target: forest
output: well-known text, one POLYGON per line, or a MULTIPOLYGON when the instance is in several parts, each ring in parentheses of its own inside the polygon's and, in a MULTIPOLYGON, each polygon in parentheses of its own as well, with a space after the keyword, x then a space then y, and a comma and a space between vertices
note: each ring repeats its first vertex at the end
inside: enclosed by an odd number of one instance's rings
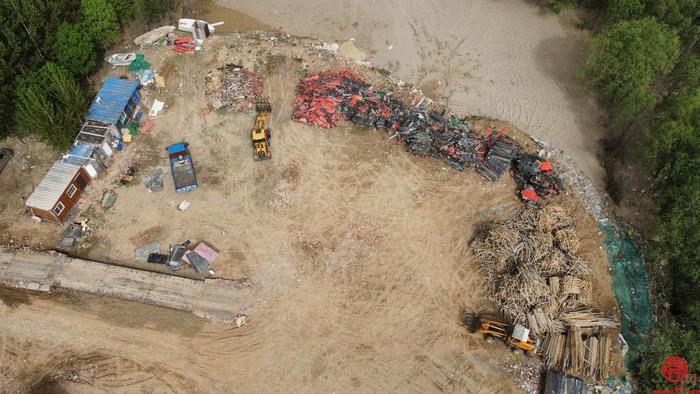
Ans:
POLYGON ((153 22, 160 22, 177 4, 177 0, 0 0, 0 54, 0 103, 0 140, 11 135, 22 137, 30 135, 37 137, 58 150, 62 150, 71 144, 77 132, 81 117, 87 107, 90 84, 89 76, 99 65, 106 49, 122 40, 122 31, 130 24, 148 25, 153 22))

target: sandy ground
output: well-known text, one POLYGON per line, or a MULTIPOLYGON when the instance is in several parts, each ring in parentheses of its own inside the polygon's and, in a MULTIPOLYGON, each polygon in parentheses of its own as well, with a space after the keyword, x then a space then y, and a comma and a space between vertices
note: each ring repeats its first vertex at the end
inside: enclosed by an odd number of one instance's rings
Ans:
POLYGON ((60 227, 31 222, 23 202, 31 195, 34 188, 43 178, 55 160, 60 159, 61 155, 42 143, 29 139, 22 141, 12 138, 1 142, 1 147, 14 150, 14 156, 7 164, 0 174, 0 245, 12 245, 16 247, 31 246, 41 248, 53 248, 61 231, 60 227))
MULTIPOLYGON (((458 173, 435 159, 413 157, 380 132, 363 130, 347 125, 326 131, 290 121, 293 89, 304 64, 292 60, 304 47, 258 43, 254 48, 238 38, 217 36, 202 57, 178 55, 161 49, 145 53, 157 68, 170 59, 178 71, 168 81, 168 90, 145 97, 164 99, 169 107, 151 132, 140 136, 117 158, 108 175, 93 184, 83 200, 82 214, 92 218, 94 237, 79 253, 95 258, 153 269, 133 260, 133 248, 148 242, 174 243, 182 240, 205 241, 222 252, 213 267, 221 277, 250 279, 255 297, 241 311, 250 317, 250 324, 238 330, 204 323, 189 314, 126 302, 79 295, 30 297, 14 293, 2 295, 0 334, 0 386, 19 391, 61 389, 71 392, 195 392, 297 392, 301 391, 378 392, 520 392, 520 384, 508 370, 537 362, 509 352, 501 343, 488 344, 459 325, 461 311, 492 311, 493 307, 483 295, 483 283, 468 252, 468 243, 482 224, 500 217, 520 206, 508 175, 496 183, 486 182, 472 171, 458 173), (254 162, 248 134, 254 115, 222 111, 203 115, 205 72, 228 61, 247 64, 265 77, 265 90, 273 105, 272 161, 254 162), (184 139, 190 144, 201 187, 187 194, 176 194, 166 173, 164 192, 148 193, 141 182, 126 187, 114 184, 120 169, 135 161, 147 172, 165 164, 164 146, 184 139), (99 205, 103 189, 114 189, 118 195, 115 205, 105 212, 99 205), (185 212, 175 208, 184 198, 192 203, 185 212)), ((611 312, 615 309, 606 262, 594 221, 580 210, 583 258, 590 260, 601 309, 611 312)), ((16 213, 19 196, 4 209, 13 215, 6 232, 39 230, 28 217, 16 213)), ((42 223, 40 232, 49 240, 60 227, 42 223)))
POLYGON ((351 40, 373 65, 387 69, 405 81, 421 87, 426 94, 442 102, 447 101, 455 111, 465 114, 481 115, 504 120, 566 152, 599 187, 603 185, 604 172, 596 156, 598 151, 597 140, 604 136, 603 119, 593 100, 583 92, 577 72, 584 60, 587 35, 576 27, 576 18, 542 14, 541 8, 532 2, 520 0, 498 0, 433 1, 415 0, 302 1, 274 0, 262 2, 253 0, 218 0, 204 16, 210 20, 224 20, 227 24, 220 29, 274 28, 296 35, 313 37, 340 43, 351 40), (232 14, 225 7, 235 10, 232 14))

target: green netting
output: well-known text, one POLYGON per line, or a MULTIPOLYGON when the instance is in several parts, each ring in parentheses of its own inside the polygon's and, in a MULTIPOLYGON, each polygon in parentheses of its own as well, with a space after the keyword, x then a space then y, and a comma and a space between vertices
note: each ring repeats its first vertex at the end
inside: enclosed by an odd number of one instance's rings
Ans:
POLYGON ((612 285, 614 293, 621 310, 621 329, 623 337, 630 347, 625 359, 625 366, 628 370, 638 361, 640 348, 645 337, 650 333, 652 325, 652 311, 650 302, 644 261, 630 237, 616 225, 600 224, 600 230, 605 234, 604 249, 606 250, 611 267, 612 285))
POLYGON ((129 64, 128 69, 129 71, 133 71, 144 70, 149 69, 151 65, 145 60, 145 56, 142 54, 137 54, 134 60, 129 64))

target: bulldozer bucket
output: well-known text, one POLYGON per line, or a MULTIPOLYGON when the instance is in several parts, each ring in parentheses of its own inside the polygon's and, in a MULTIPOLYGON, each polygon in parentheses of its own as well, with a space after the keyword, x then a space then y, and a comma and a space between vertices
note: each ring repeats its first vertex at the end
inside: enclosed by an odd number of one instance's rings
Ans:
POLYGON ((269 101, 265 100, 258 100, 260 101, 256 101, 255 106, 257 112, 268 112, 268 113, 272 111, 271 104, 269 101))

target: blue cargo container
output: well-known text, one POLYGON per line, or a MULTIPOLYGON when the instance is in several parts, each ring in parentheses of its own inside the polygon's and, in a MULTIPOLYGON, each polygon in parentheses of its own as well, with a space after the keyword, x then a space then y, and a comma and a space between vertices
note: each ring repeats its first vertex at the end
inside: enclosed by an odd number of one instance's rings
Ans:
POLYGON ((171 171, 177 193, 195 190, 198 186, 196 178, 195 170, 190 153, 188 149, 188 144, 184 142, 171 145, 166 148, 168 154, 171 171))

